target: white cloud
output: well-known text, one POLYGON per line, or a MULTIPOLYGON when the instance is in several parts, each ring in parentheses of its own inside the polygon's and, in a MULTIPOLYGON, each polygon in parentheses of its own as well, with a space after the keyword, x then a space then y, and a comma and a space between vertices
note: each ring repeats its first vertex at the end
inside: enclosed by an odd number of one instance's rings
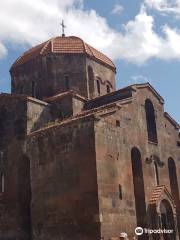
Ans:
POLYGON ((0 59, 4 57, 7 53, 7 50, 4 45, 0 42, 0 59))
POLYGON ((131 82, 134 83, 148 82, 152 81, 147 77, 142 75, 134 75, 136 76, 131 76, 131 82))
POLYGON ((113 47, 114 54, 116 58, 122 58, 128 60, 126 61, 135 62, 139 64, 140 64, 144 62, 153 57, 154 57, 158 56, 159 50, 161 46, 162 42, 162 41, 154 31, 153 28, 154 24, 154 20, 152 16, 148 16, 144 8, 142 8, 140 12, 135 18, 133 21, 129 21, 124 27, 124 34, 120 33, 116 37, 113 47))
POLYGON ((27 46, 27 47, 35 45, 50 38, 61 34, 60 22, 63 18, 67 27, 66 32, 67 35, 76 35, 82 38, 93 46, 101 50, 114 60, 117 59, 122 59, 137 64, 141 64, 152 58, 157 58, 165 60, 174 59, 180 59, 180 48, 179 44, 180 40, 180 33, 178 29, 173 29, 166 25, 162 27, 163 31, 164 37, 159 36, 154 29, 155 25, 153 17, 147 14, 145 7, 142 7, 140 12, 135 18, 124 25, 124 31, 122 32, 115 30, 109 26, 105 18, 102 17, 94 10, 85 11, 83 7, 83 0, 66 0, 62 1, 56 0, 33 0, 29 1, 23 0, 1 0, 0 17, 0 57, 5 56, 7 44, 18 44, 27 46))
POLYGON ((96 47, 104 49, 110 46, 112 42, 112 36, 115 36, 114 30, 109 27, 105 18, 100 17, 94 10, 86 11, 83 8, 83 0, 63 0, 65 1, 53 0, 50 1, 46 0, 33 0, 29 1, 23 0, 1 0, 0 17, 0 56, 4 55, 5 51, 5 44, 16 44, 33 46, 54 36, 61 35, 60 21, 64 19, 67 27, 66 32, 67 35, 75 35, 79 36, 96 47))
POLYGON ((154 18, 146 13, 146 8, 142 5, 141 10, 134 20, 128 22, 124 27, 124 33, 116 33, 111 49, 112 56, 116 59, 124 59, 131 62, 138 64, 142 64, 152 58, 155 58, 163 60, 171 60, 173 59, 180 60, 180 44, 179 46, 180 38, 180 32, 178 29, 174 29, 166 25, 162 26, 162 32, 164 36, 163 37, 156 33, 155 29, 155 25, 154 18))
POLYGON ((180 16, 180 0, 145 0, 145 4, 149 7, 158 11, 164 14, 174 14, 178 17, 179 14, 180 16))
POLYGON ((121 14, 124 9, 124 7, 120 4, 118 3, 114 5, 112 12, 112 14, 119 15, 121 14))
POLYGON ((150 7, 155 9, 160 10, 164 8, 167 8, 168 6, 168 1, 166 0, 145 0, 145 3, 150 7))
POLYGON ((154 81, 150 78, 146 76, 140 74, 138 75, 134 75, 132 76, 128 79, 126 81, 128 85, 138 84, 142 83, 146 83, 148 82, 153 85, 154 83, 154 81))

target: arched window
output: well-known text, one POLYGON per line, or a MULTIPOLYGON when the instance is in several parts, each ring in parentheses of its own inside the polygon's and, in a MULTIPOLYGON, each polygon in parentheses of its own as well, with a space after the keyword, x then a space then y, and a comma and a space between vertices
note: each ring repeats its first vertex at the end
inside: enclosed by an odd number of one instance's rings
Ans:
POLYGON ((101 91, 100 86, 100 81, 98 80, 96 80, 97 86, 97 91, 100 96, 101 91))
POLYGON ((65 75, 65 89, 67 92, 70 88, 69 77, 68 75, 65 75))
POLYGON ((133 181, 134 187, 135 203, 136 211, 137 225, 143 227, 147 226, 146 225, 146 212, 145 195, 144 184, 143 173, 141 156, 140 152, 137 148, 133 148, 131 152, 131 161, 132 165, 133 181))
POLYGON ((110 86, 108 85, 106 85, 107 93, 110 93, 111 91, 110 86))
POLYGON ((4 178, 4 174, 2 172, 0 178, 1 178, 0 181, 0 193, 4 193, 4 183, 5 185, 4 178))
POLYGON ((170 183, 171 193, 177 207, 177 222, 179 234, 180 236, 180 201, 179 190, 177 174, 175 161, 171 158, 169 158, 168 161, 168 165, 169 175, 170 183))
POLYGON ((171 190, 174 200, 177 199, 175 200, 179 200, 179 193, 178 182, 176 168, 175 161, 171 158, 169 158, 168 161, 168 165, 169 175, 171 190))
POLYGON ((88 66, 88 76, 89 82, 88 80, 89 84, 89 92, 91 97, 93 97, 94 89, 94 75, 93 68, 90 66, 88 66))
POLYGON ((36 85, 35 81, 32 81, 32 97, 36 97, 36 85))
POLYGON ((156 123, 155 116, 154 107, 151 101, 152 100, 147 99, 145 102, 146 119, 147 124, 148 138, 149 141, 156 143, 158 142, 157 135, 156 123))

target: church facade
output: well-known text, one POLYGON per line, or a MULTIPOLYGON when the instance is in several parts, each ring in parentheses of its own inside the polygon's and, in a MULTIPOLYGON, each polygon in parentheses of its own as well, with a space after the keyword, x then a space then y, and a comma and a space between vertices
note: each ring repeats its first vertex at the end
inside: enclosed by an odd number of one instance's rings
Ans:
POLYGON ((180 240, 180 198, 179 194, 180 178, 180 140, 179 125, 168 113, 164 112, 164 100, 149 83, 136 84, 117 90, 115 81, 116 67, 109 58, 77 37, 55 37, 31 49, 18 58, 10 69, 12 94, 2 93, 0 97, 0 240, 110 240, 127 239, 180 240), (149 230, 160 230, 153 232, 149 230))

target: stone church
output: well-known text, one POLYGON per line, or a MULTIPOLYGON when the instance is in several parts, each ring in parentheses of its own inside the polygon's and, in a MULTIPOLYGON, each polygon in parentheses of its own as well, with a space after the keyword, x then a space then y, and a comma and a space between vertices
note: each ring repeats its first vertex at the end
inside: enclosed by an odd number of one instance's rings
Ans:
POLYGON ((117 90, 115 81, 116 67, 109 58, 77 37, 67 37, 63 36, 53 38, 29 50, 17 59, 10 69, 11 79, 11 94, 4 93, 0 94, 0 240, 116 240, 120 239, 175 240, 180 240, 180 198, 179 194, 180 180, 180 140, 179 125, 168 113, 164 112, 164 100, 154 88, 148 83, 136 84, 117 90), (136 227, 141 227, 135 234, 136 227))

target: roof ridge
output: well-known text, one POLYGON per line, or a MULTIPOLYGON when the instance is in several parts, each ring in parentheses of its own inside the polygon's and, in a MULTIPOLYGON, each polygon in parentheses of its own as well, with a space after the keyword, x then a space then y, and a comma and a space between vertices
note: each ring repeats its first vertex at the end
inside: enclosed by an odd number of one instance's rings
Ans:
POLYGON ((30 52, 32 52, 32 51, 37 49, 41 47, 42 46, 48 42, 46 41, 44 42, 32 47, 28 50, 23 53, 22 56, 26 55, 30 52))
POLYGON ((42 55, 47 48, 49 44, 49 43, 51 40, 51 39, 47 41, 42 48, 40 52, 40 55, 42 55))
POLYGON ((50 48, 51 46, 51 50, 53 53, 54 45, 54 40, 58 38, 57 36, 56 38, 52 38, 51 41, 51 45, 50 48))
POLYGON ((112 62, 112 63, 114 66, 115 67, 114 63, 113 62, 107 55, 100 51, 94 48, 93 46, 89 45, 90 47, 91 48, 99 53, 104 56, 111 62, 112 62))
POLYGON ((84 51, 86 54, 86 43, 81 39, 83 44, 84 51))
MULTIPOLYGON (((100 55, 107 59, 109 62, 109 63, 106 62, 107 65, 111 65, 111 68, 112 66, 115 70, 116 68, 116 67, 112 60, 106 55, 102 52, 98 50, 92 46, 86 43, 87 46, 89 50, 92 54, 91 58, 92 57, 96 58, 94 59, 99 59, 100 62, 105 62, 103 60, 99 58, 94 54, 95 52, 100 55)), ((88 53, 86 54, 90 56, 88 53)))
POLYGON ((19 61, 22 57, 24 55, 21 55, 21 57, 20 55, 12 65, 10 69, 10 71, 17 65, 19 61))
MULTIPOLYGON (((93 57, 95 57, 95 56, 92 50, 93 46, 92 48, 89 44, 85 43, 89 50, 92 54, 93 57)), ((89 55, 88 52, 87 54, 89 55)))
POLYGON ((164 104, 164 99, 163 98, 157 91, 149 82, 144 82, 146 83, 138 83, 130 85, 130 87, 134 88, 132 87, 138 88, 149 87, 152 91, 157 97, 162 104, 164 104))
POLYGON ((173 124, 176 129, 180 129, 180 125, 168 112, 164 112, 164 116, 173 124))

